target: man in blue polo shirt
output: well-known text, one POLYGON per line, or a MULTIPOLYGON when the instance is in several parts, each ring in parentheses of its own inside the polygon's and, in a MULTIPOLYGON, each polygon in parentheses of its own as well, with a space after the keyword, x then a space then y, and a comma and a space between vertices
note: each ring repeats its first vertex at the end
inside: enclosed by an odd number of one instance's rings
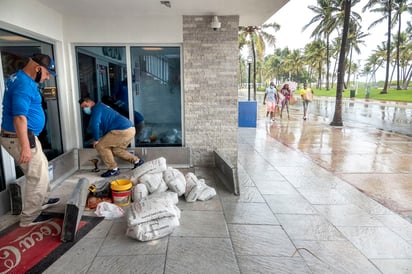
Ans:
POLYGON ((56 76, 53 60, 48 55, 40 54, 36 54, 29 58, 25 66, 14 74, 10 76, 6 83, 6 87, 3 99, 3 107, 1 129, 1 144, 15 160, 19 165, 25 176, 25 180, 22 199, 23 207, 20 218, 20 226, 25 227, 32 226, 49 221, 54 216, 42 214, 42 210, 58 203, 60 199, 58 198, 47 199, 49 183, 48 170, 48 161, 42 150, 42 146, 37 137, 43 129, 45 125, 45 115, 42 106, 42 99, 38 88, 38 84, 50 79, 50 75, 56 76))
POLYGON ((108 169, 108 170, 100 175, 103 177, 109 177, 119 175, 120 171, 114 158, 116 156, 133 164, 135 168, 143 164, 144 160, 128 152, 126 149, 133 139, 136 133, 136 130, 132 122, 119 113, 114 110, 110 107, 100 102, 95 103, 91 98, 82 98, 79 100, 80 105, 84 113, 91 116, 89 126, 93 135, 93 147, 97 150, 108 169))

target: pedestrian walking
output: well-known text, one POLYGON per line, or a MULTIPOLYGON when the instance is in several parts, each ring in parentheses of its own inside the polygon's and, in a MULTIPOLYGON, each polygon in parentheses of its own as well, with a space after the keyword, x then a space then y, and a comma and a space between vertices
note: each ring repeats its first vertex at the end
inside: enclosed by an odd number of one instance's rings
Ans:
POLYGON ((282 118, 283 109, 286 108, 288 117, 289 120, 289 102, 291 94, 291 91, 289 87, 289 84, 284 84, 280 92, 284 97, 283 101, 281 103, 280 118, 282 118))
POLYGON ((270 86, 266 89, 263 101, 263 105, 267 104, 266 105, 267 111, 266 116, 267 118, 270 114, 270 118, 273 122, 274 121, 275 111, 276 111, 278 98, 277 97, 277 90, 274 83, 272 82, 270 82, 270 86))
POLYGON ((308 111, 309 103, 312 102, 313 96, 313 92, 311 88, 308 88, 306 83, 304 83, 303 88, 302 90, 301 88, 300 94, 302 98, 303 102, 303 110, 304 112, 303 116, 303 120, 306 120, 308 117, 308 111))

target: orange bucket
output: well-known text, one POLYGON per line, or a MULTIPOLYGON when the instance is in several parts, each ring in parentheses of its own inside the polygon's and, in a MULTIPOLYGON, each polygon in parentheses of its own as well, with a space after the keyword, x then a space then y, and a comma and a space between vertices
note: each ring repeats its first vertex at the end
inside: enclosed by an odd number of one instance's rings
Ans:
POLYGON ((119 206, 126 206, 130 204, 131 202, 131 195, 132 183, 130 180, 126 179, 119 179, 111 182, 111 186, 113 203, 119 206))

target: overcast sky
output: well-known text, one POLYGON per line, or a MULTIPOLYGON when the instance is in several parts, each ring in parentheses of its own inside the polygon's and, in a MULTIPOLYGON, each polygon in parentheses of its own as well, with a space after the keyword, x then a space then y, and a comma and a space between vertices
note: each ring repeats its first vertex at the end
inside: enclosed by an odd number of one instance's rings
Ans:
MULTIPOLYGON (((276 48, 282 48, 297 49, 304 48, 305 45, 312 40, 310 36, 313 30, 313 26, 302 32, 302 27, 310 22, 310 20, 316 15, 311 10, 307 8, 310 5, 316 5, 317 1, 315 0, 291 0, 284 6, 267 21, 271 22, 275 22, 281 25, 281 29, 275 33, 276 41, 276 48)), ((369 12, 362 14, 361 10, 367 2, 367 0, 363 0, 358 4, 356 5, 354 10, 362 16, 362 31, 365 33, 369 33, 371 34, 364 39, 366 43, 363 45, 358 46, 362 52, 361 56, 355 56, 353 60, 359 60, 361 63, 368 58, 375 49, 384 41, 386 41, 386 20, 370 30, 368 28, 372 22, 379 18, 379 14, 369 12)), ((384 80, 384 69, 380 69, 377 76, 377 80, 384 80)), ((407 21, 405 17, 403 17, 403 22, 407 21)))

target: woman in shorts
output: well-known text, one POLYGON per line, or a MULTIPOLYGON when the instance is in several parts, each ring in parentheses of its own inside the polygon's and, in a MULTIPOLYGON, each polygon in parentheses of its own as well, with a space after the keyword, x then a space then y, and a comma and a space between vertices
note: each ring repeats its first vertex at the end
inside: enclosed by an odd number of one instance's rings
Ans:
POLYGON ((270 113, 270 119, 273 121, 274 121, 275 112, 277 105, 278 98, 277 97, 277 91, 274 83, 272 82, 271 82, 269 87, 266 89, 263 101, 264 106, 266 103, 267 111, 266 117, 268 117, 270 113))

